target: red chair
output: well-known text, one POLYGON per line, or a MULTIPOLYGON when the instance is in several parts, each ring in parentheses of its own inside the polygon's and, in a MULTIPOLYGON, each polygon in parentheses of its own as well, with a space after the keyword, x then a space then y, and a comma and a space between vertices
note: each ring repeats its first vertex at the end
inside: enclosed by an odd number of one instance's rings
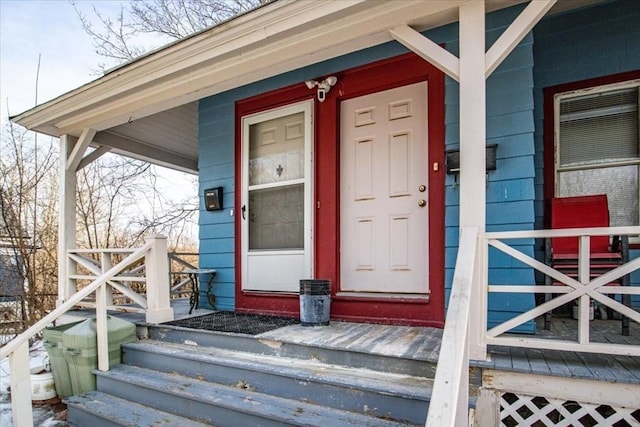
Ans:
MULTIPOLYGON (((551 199, 551 229, 599 227, 609 227, 609 213, 607 195, 599 195, 556 198, 551 199)), ((623 264, 625 259, 623 255, 626 251, 627 245, 622 243, 616 236, 611 243, 609 236, 593 236, 590 240, 590 278, 592 279, 623 264)), ((575 237, 551 238, 548 260, 553 268, 577 280, 578 276, 578 255, 579 239, 575 237)), ((623 277, 607 285, 627 285, 628 277, 623 277)), ((623 316, 623 335, 628 335, 628 319, 623 316)), ((550 328, 551 312, 545 314, 545 330, 550 328)), ((623 296, 623 303, 627 304, 626 296, 623 296)), ((546 295, 546 300, 550 300, 550 295, 546 295)), ((563 283, 554 282, 555 286, 563 283)))

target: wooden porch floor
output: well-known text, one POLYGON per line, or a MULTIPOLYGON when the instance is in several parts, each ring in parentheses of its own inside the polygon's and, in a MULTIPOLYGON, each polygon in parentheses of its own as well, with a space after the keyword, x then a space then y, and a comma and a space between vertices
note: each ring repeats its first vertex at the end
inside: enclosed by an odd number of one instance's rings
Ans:
MULTIPOLYGON (((476 364, 477 367, 491 368, 516 372, 608 381, 625 383, 640 384, 640 358, 631 356, 622 356, 565 351, 530 349, 510 347, 501 347, 489 346, 490 361, 476 364)), ((621 320, 592 320, 590 324, 590 338, 592 342, 634 345, 640 345, 640 325, 634 322, 630 322, 630 336, 622 336, 621 331, 621 320)), ((577 340, 577 320, 566 318, 553 318, 550 331, 544 330, 540 320, 535 337, 548 339, 560 339, 577 340)))
MULTIPOLYGON (((328 326, 312 328, 297 325, 285 327, 260 335, 259 338, 300 343, 312 346, 335 348, 343 348, 355 351, 433 362, 437 362, 442 336, 442 330, 434 328, 380 325, 338 322, 333 322, 328 326)), ((640 384, 640 358, 633 357, 507 347, 489 346, 489 362, 472 362, 472 366, 524 373, 607 381, 640 384)), ((603 321, 597 320, 592 326, 591 334, 594 341, 640 345, 640 326, 633 322, 630 336, 621 336, 620 331, 620 321, 603 321)), ((541 331, 540 335, 546 338, 571 338, 574 334, 576 321, 569 319, 553 319, 551 331, 541 331)))
MULTIPOLYGON (((258 339, 293 343, 325 348, 338 349, 417 360, 433 363, 437 362, 443 330, 435 328, 385 325, 331 321, 330 326, 306 327, 299 325, 288 326, 257 335, 258 339)), ((488 362, 471 362, 472 366, 524 373, 607 381, 640 384, 640 358, 628 356, 617 356, 586 353, 490 346, 488 362)), ((640 345, 640 325, 630 321, 630 336, 621 336, 621 322, 614 320, 593 320, 591 324, 591 340, 597 342, 640 345)), ((552 339, 576 339, 577 320, 554 317, 550 331, 546 331, 539 327, 536 336, 552 339)), ((188 300, 171 300, 176 319, 207 314, 213 311, 198 309, 189 315, 188 300)), ((144 324, 144 315, 136 313, 116 313, 117 317, 139 324, 144 324)))

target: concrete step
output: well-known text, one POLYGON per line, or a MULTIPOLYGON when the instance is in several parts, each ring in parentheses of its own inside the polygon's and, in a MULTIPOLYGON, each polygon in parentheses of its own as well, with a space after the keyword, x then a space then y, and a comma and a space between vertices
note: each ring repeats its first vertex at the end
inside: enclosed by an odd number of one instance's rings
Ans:
POLYGON ((73 396, 66 399, 69 410, 68 423, 74 426, 111 427, 119 426, 138 427, 155 427, 162 426, 173 427, 177 426, 184 427, 202 427, 211 426, 211 424, 201 423, 188 418, 178 416, 151 408, 101 392, 95 391, 78 396, 73 396))
POLYGON ((302 402, 308 402, 337 409, 364 413, 380 418, 393 419, 413 424, 424 424, 432 387, 432 380, 422 377, 334 365, 321 362, 314 358, 306 360, 295 358, 267 355, 209 347, 146 340, 123 345, 123 362, 129 365, 169 373, 176 373, 183 376, 302 402))
POLYGON ((297 400, 292 400, 253 391, 244 387, 232 387, 213 383, 180 375, 176 373, 168 373, 122 364, 114 367, 108 372, 96 372, 98 388, 101 392, 151 408, 156 409, 182 417, 193 418, 210 425, 242 427, 295 425, 293 426, 405 426, 410 424, 323 406, 297 400))

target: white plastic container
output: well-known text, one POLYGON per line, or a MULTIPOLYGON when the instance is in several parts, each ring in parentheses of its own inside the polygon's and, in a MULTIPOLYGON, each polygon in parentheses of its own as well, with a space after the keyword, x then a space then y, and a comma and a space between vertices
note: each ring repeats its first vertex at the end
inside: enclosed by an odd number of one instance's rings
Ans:
POLYGON ((52 372, 48 371, 43 366, 39 366, 30 369, 31 392, 32 400, 34 401, 38 401, 50 399, 57 396, 52 372))

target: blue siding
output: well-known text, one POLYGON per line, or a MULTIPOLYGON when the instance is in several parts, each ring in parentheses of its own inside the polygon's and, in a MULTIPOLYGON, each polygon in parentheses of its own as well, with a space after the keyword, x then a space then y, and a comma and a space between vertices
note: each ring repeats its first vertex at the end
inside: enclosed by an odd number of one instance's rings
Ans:
MULTIPOLYGON (((536 228, 543 228, 543 186, 544 182, 543 169, 543 88, 562 84, 640 69, 640 2, 633 0, 622 0, 609 2, 580 10, 576 12, 562 14, 544 19, 534 30, 534 53, 535 61, 534 74, 535 88, 534 92, 536 168, 535 190, 536 196, 535 202, 536 228)), ((640 284, 640 274, 633 274, 631 283, 640 284)), ((541 246, 535 255, 541 260, 544 256, 541 246)), ((635 305, 640 306, 640 298, 635 297, 633 301, 635 305)))
MULTIPOLYGON (((489 230, 532 229, 534 223, 535 177, 533 101, 531 95, 533 88, 533 36, 529 34, 487 81, 487 143, 497 143, 497 170, 489 172, 487 187, 487 221, 489 230)), ((230 207, 234 196, 234 103, 238 100, 309 79, 405 53, 405 48, 393 42, 313 65, 201 100, 199 113, 200 195, 206 188, 223 185, 225 205, 230 207)), ((228 207, 219 212, 206 212, 201 204, 200 221, 201 266, 218 269, 215 291, 219 309, 234 309, 234 273, 233 218, 228 207)), ((445 235, 446 242, 445 283, 448 300, 458 244, 459 187, 454 187, 454 176, 447 176, 446 184, 445 235)), ((531 270, 496 255, 495 261, 490 259, 490 280, 500 283, 527 285, 535 282, 531 270)), ((457 83, 446 78, 446 149, 454 149, 459 147, 459 89, 457 83)), ((491 295, 489 321, 492 325, 499 319, 509 318, 533 306, 533 298, 524 296, 491 295)), ((487 45, 491 44, 523 8, 516 7, 487 15, 487 45)), ((457 23, 428 32, 428 36, 437 43, 445 44, 450 51, 457 54, 457 23)), ((533 253, 533 242, 519 242, 519 248, 527 253, 533 253)), ((533 331, 533 324, 528 324, 518 330, 528 332, 533 331)))

